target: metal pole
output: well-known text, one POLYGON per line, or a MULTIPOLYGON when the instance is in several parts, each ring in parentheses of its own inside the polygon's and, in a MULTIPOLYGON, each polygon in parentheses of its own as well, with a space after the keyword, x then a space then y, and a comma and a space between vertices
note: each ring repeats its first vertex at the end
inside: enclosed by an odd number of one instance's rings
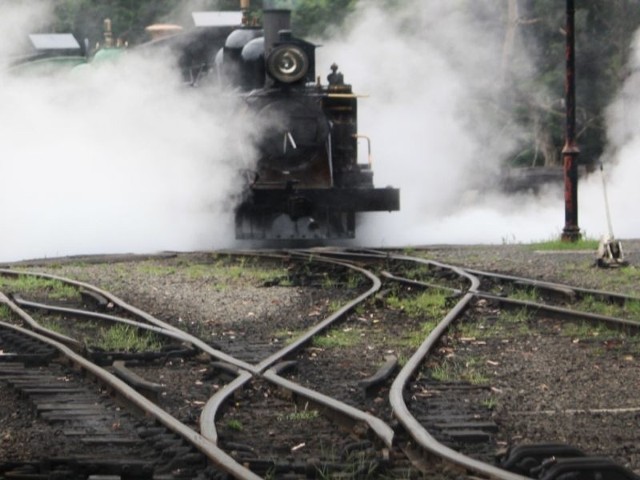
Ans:
POLYGON ((575 136, 576 128, 575 115, 576 111, 575 92, 575 38, 574 19, 575 13, 574 0, 566 0, 566 69, 565 92, 566 116, 565 142, 562 152, 564 167, 565 195, 565 226, 562 233, 562 241, 577 242, 581 237, 580 230, 578 226, 578 158, 580 151, 577 145, 575 136))

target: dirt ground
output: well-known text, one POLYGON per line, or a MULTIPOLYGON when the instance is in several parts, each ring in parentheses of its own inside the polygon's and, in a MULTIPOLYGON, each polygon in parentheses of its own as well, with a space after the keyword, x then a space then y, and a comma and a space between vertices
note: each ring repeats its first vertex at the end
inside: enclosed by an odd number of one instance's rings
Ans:
MULTIPOLYGON (((619 432, 637 430, 640 419, 640 405, 634 396, 638 386, 640 354, 634 341, 608 347, 609 337, 576 341, 570 336, 559 335, 554 324, 542 322, 540 329, 476 344, 455 343, 456 354, 461 358, 480 359, 495 391, 493 416, 501 426, 497 442, 502 447, 524 442, 553 442, 574 441, 591 453, 607 453, 607 445, 618 444, 618 460, 637 471, 640 467, 639 439, 619 432), (577 412, 586 409, 600 409, 604 412, 588 415, 577 412), (536 419, 532 428, 531 417, 536 419)), ((159 318, 182 327, 214 344, 231 345, 234 339, 250 336, 269 340, 275 330, 281 332, 299 330, 328 309, 332 296, 320 292, 328 285, 291 285, 278 281, 266 284, 264 279, 247 271, 263 269, 261 265, 242 265, 248 273, 207 275, 196 273, 189 266, 194 263, 209 264, 220 261, 219 255, 213 253, 169 254, 153 258, 126 257, 54 259, 30 262, 15 266, 81 280, 101 287, 159 318)), ((640 241, 622 241, 629 266, 623 269, 602 269, 594 267, 595 252, 542 252, 520 245, 482 246, 431 246, 414 253, 446 263, 640 296, 640 241)), ((16 431, 31 421, 41 432, 47 432, 4 388, 0 388, 0 421, 3 431, 16 431)), ((28 442, 38 455, 37 434, 27 434, 11 447, 15 452, 28 442)), ((229 263, 227 270, 238 267, 236 263, 229 263)))

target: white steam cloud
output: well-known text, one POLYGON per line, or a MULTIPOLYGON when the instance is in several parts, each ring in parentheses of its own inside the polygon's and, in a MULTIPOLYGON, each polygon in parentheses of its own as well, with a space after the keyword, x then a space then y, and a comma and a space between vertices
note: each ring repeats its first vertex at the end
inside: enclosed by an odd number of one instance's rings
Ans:
MULTIPOLYGON (((519 133, 509 127, 509 118, 495 118, 489 102, 483 105, 483 99, 494 99, 503 94, 501 62, 503 53, 504 32, 490 31, 476 19, 484 12, 487 19, 496 17, 494 1, 443 1, 409 2, 390 10, 379 7, 380 2, 361 1, 347 34, 324 45, 318 52, 320 71, 328 70, 331 63, 336 61, 356 92, 366 93, 370 97, 360 100, 359 129, 373 138, 375 182, 377 186, 392 185, 401 189, 401 212, 368 215, 368 221, 358 229, 360 241, 371 246, 387 245, 450 243, 488 243, 540 241, 558 238, 564 226, 564 201, 561 187, 541 197, 527 195, 505 196, 484 193, 478 186, 494 178, 500 162, 511 152, 519 133)), ((591 238, 607 233, 601 180, 598 174, 579 184, 579 227, 591 238)), ((626 186, 612 180, 609 190, 616 237, 637 236, 640 232, 629 226, 628 217, 616 208, 624 203, 626 186)), ((519 70, 525 76, 529 70, 526 49, 519 45, 519 70)))
POLYGON ((14 75, 1 72, 0 109, 0 169, 3 179, 0 195, 3 229, 0 245, 0 261, 77 254, 202 249, 224 246, 233 240, 231 197, 240 190, 239 172, 247 158, 245 129, 234 115, 232 101, 205 89, 193 89, 183 86, 166 58, 164 62, 129 52, 116 62, 84 67, 80 70, 54 76, 14 75))
MULTIPOLYGON (((0 124, 0 169, 3 181, 0 190, 3 227, 0 242, 0 261, 58 255, 203 249, 227 246, 233 242, 232 196, 240 190, 238 172, 245 166, 250 126, 233 117, 232 101, 205 89, 185 89, 167 63, 129 54, 117 64, 104 64, 67 75, 34 78, 0 72, 0 124)), ((486 107, 481 100, 501 96, 502 33, 485 30, 476 20, 478 11, 495 8, 495 0, 407 2, 390 13, 374 1, 363 1, 349 22, 348 32, 318 50, 318 74, 329 73, 329 65, 336 61, 356 92, 369 94, 359 105, 360 131, 372 137, 376 186, 392 185, 401 189, 401 212, 368 214, 368 220, 357 228, 360 243, 374 246, 441 243, 492 243, 543 240, 557 237, 564 226, 564 204, 561 191, 550 192, 546 197, 489 195, 477 187, 494 176, 500 161, 511 152, 518 134, 486 107)), ((639 203, 637 186, 640 136, 632 129, 640 112, 638 88, 627 87, 611 109, 611 141, 617 147, 607 159, 608 185, 614 231, 618 238, 640 237, 632 209, 639 203)), ((13 55, 27 32, 45 24, 52 1, 15 2, 3 2, 0 8, 0 26, 6 39, 0 46, 0 61, 13 55)), ((607 233, 601 179, 598 173, 579 183, 580 227, 592 238, 607 233)), ((526 51, 520 47, 522 70, 526 74, 526 51)), ((632 67, 638 71, 640 53, 637 47, 632 67)), ((640 82, 635 74, 628 85, 640 82)))

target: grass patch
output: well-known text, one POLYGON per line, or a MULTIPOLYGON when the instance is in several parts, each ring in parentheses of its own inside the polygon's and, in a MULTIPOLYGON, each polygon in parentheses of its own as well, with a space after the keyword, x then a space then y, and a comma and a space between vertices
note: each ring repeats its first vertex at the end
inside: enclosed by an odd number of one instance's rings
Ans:
POLYGON ((600 242, 594 239, 585 238, 575 242, 566 242, 559 239, 552 239, 547 241, 528 244, 527 247, 532 250, 548 251, 563 250, 561 251, 582 250, 597 250, 600 242))
POLYGON ((272 266, 259 259, 246 257, 234 258, 223 257, 211 263, 192 263, 182 259, 174 265, 161 264, 154 261, 144 262, 137 266, 138 271, 145 274, 161 277, 176 275, 186 279, 196 281, 200 280, 215 283, 217 289, 222 290, 238 283, 249 281, 257 285, 267 282, 275 282, 279 285, 291 285, 287 268, 280 266, 272 266))
POLYGON ((506 310, 502 311, 499 317, 487 319, 479 323, 459 323, 456 328, 458 336, 464 338, 483 339, 494 338, 504 336, 508 331, 510 335, 515 332, 521 335, 527 335, 531 333, 529 322, 533 319, 534 313, 525 307, 512 310, 506 310))
POLYGON ((564 323, 561 330, 562 334, 571 338, 580 339, 587 339, 595 337, 613 338, 626 337, 623 333, 616 329, 610 328, 608 326, 601 323, 579 322, 580 323, 571 322, 569 323, 564 323))
POLYGON ((160 349, 162 345, 155 334, 151 332, 144 331, 130 325, 122 324, 117 324, 109 328, 101 330, 100 336, 97 341, 97 346, 107 351, 126 351, 130 352, 151 351, 155 351, 160 349))
POLYGON ((396 346, 401 347, 408 347, 414 349, 420 346, 435 327, 437 326, 438 322, 436 321, 428 321, 421 324, 418 329, 406 332, 404 336, 399 339, 396 343, 396 346))
POLYGON ((227 422, 227 427, 231 430, 237 431, 239 432, 243 431, 243 427, 242 423, 238 420, 236 419, 232 419, 227 422))
POLYGON ((30 275, 20 275, 16 277, 0 277, 0 289, 5 290, 10 290, 16 292, 28 293, 41 292, 46 293, 50 298, 60 300, 79 300, 80 297, 77 289, 74 287, 58 280, 42 278, 30 275))
POLYGON ((584 297, 578 302, 575 305, 576 308, 587 312, 607 316, 633 319, 640 320, 640 301, 636 300, 631 300, 627 301, 622 305, 615 304, 599 300, 592 296, 589 295, 584 297))
POLYGON ((489 379, 479 369, 477 360, 470 359, 463 363, 457 360, 447 359, 442 363, 431 368, 431 377, 435 380, 448 383, 464 381, 474 385, 480 385, 488 383, 489 379))
POLYGON ((0 319, 5 320, 7 320, 11 318, 11 311, 8 306, 4 305, 0 305, 0 319))
POLYGON ((510 298, 523 301, 534 302, 540 302, 541 298, 540 293, 537 288, 520 288, 522 289, 517 289, 512 292, 509 296, 510 298))
POLYGON ((320 348, 330 349, 333 348, 344 348, 356 346, 362 342, 362 329, 346 328, 342 330, 333 330, 324 335, 314 337, 312 341, 313 346, 320 348))
POLYGON ((289 413, 278 416, 278 421, 301 422, 313 420, 319 417, 319 413, 318 410, 308 408, 308 404, 305 404, 304 409, 299 410, 296 404, 294 411, 289 413))
POLYGON ((401 310, 411 317, 443 318, 446 314, 448 310, 446 304, 447 300, 447 296, 443 291, 429 290, 418 295, 407 298, 401 298, 397 296, 388 296, 387 303, 390 308, 401 310))
POLYGON ((494 410, 496 407, 498 403, 497 399, 493 396, 490 396, 481 402, 482 405, 486 408, 490 410, 494 410))
POLYGON ((64 328, 60 323, 56 321, 51 319, 47 319, 47 320, 37 322, 42 326, 42 327, 49 330, 60 334, 67 335, 67 333, 64 328))

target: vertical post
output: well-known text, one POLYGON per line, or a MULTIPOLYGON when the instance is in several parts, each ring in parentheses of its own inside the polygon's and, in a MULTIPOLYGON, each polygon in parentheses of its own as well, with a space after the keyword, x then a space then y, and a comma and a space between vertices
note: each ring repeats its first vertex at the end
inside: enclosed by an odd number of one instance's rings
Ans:
POLYGON ((564 167, 565 197, 565 224, 562 234, 562 241, 577 242, 581 237, 580 230, 578 226, 578 158, 580 151, 576 142, 576 124, 575 77, 575 32, 574 23, 575 11, 574 0, 566 0, 566 68, 565 91, 566 117, 565 142, 562 152, 564 167))

